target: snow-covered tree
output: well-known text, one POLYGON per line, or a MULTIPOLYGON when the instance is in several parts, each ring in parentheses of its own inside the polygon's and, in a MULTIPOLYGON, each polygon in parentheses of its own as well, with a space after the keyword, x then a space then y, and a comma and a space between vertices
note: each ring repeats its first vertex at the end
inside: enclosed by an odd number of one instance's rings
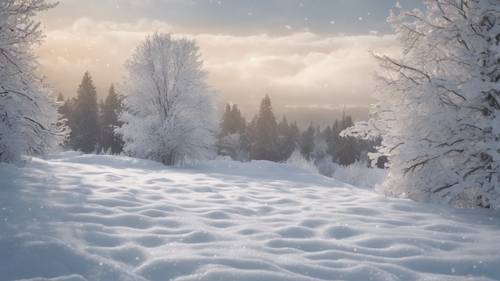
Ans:
POLYGON ((64 133, 59 126, 56 101, 51 92, 36 73, 38 67, 32 48, 41 41, 43 35, 39 22, 34 19, 37 13, 53 7, 55 5, 43 0, 0 0, 0 162, 13 162, 18 160, 21 155, 42 155, 59 144, 64 133))
POLYGON ((214 93, 206 84, 206 74, 203 70, 198 46, 194 41, 186 39, 174 39, 171 35, 158 33, 146 38, 136 50, 126 65, 128 72, 121 88, 124 95, 124 112, 119 116, 124 125, 116 131, 123 136, 125 144, 124 149, 129 155, 158 161, 168 165, 172 165, 209 158, 213 155, 214 151, 216 121, 214 97, 214 93))
POLYGON ((375 156, 386 155, 390 162, 390 174, 384 185, 385 191, 392 194, 403 194, 415 199, 428 199, 447 202, 454 205, 500 208, 500 24, 500 2, 496 0, 425 0, 426 12, 415 10, 407 12, 399 10, 390 15, 389 20, 395 27, 404 52, 398 58, 385 55, 375 55, 385 71, 381 75, 383 85, 377 95, 379 102, 373 106, 373 118, 344 132, 349 135, 367 138, 382 135, 383 141, 375 156))

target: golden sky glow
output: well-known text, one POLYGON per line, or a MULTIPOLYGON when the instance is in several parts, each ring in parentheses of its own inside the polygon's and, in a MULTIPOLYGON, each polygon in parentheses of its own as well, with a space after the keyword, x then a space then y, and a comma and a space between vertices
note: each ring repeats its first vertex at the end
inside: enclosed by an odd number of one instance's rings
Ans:
POLYGON ((264 94, 270 94, 278 110, 286 106, 321 106, 368 105, 375 85, 374 76, 376 65, 369 52, 370 50, 393 53, 397 51, 397 45, 393 35, 380 35, 373 31, 365 34, 346 35, 338 34, 321 34, 307 29, 291 30, 281 34, 258 33, 250 34, 220 33, 216 31, 201 32, 162 20, 143 18, 124 20, 93 19, 92 15, 72 18, 59 19, 53 16, 64 10, 58 7, 42 18, 46 27, 46 40, 37 51, 43 73, 56 92, 61 92, 66 96, 74 96, 83 72, 90 71, 98 87, 98 91, 103 96, 111 83, 119 84, 124 70, 123 65, 134 49, 145 36, 154 32, 170 32, 178 36, 193 38, 199 43, 211 86, 220 92, 221 102, 234 102, 249 110, 255 108, 264 94))

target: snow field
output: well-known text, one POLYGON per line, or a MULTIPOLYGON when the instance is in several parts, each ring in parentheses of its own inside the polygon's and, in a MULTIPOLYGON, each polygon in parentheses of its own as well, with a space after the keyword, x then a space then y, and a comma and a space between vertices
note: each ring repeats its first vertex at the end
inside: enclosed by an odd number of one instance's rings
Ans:
POLYGON ((240 163, 217 161, 190 168, 170 168, 151 162, 122 157, 102 156, 83 156, 67 153, 46 160, 34 159, 25 168, 0 165, 0 275, 2 280, 55 280, 59 281, 130 280, 176 281, 207 280, 437 280, 500 280, 500 218, 497 214, 482 210, 455 210, 447 207, 386 198, 365 189, 360 189, 303 170, 269 162, 240 163))

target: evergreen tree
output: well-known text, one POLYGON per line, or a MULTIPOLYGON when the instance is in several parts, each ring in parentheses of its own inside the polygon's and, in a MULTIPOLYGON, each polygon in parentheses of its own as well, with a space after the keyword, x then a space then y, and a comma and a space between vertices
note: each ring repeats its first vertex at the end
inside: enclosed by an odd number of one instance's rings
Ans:
POLYGON ((287 160, 292 154, 296 148, 299 136, 300 133, 296 124, 289 125, 286 117, 284 117, 278 125, 279 143, 279 160, 282 161, 287 160))
POLYGON ((246 120, 243 116, 236 103, 232 105, 231 114, 233 126, 232 124, 232 131, 235 133, 243 134, 246 128, 246 120))
POLYGON ((314 148, 314 143, 316 130, 312 123, 311 123, 307 129, 302 133, 300 143, 300 151, 306 160, 310 160, 312 159, 312 155, 314 148))
POLYGON ((341 120, 336 125, 337 132, 336 133, 337 137, 335 151, 333 159, 337 163, 346 166, 354 163, 361 158, 360 157, 361 152, 358 147, 358 143, 356 139, 348 136, 342 137, 339 136, 342 131, 354 125, 352 118, 344 113, 341 120))
POLYGON ((225 111, 222 117, 221 123, 220 128, 221 126, 220 137, 228 136, 227 135, 231 134, 231 129, 232 115, 231 106, 230 104, 226 104, 225 109, 225 111))
POLYGON ((86 72, 79 87, 76 99, 73 107, 71 126, 71 136, 70 134, 72 148, 76 150, 80 150, 85 153, 90 153, 96 150, 100 136, 100 133, 98 121, 98 112, 97 95, 96 90, 89 72, 86 72))
POLYGON ((101 107, 100 123, 101 131, 101 139, 100 144, 101 148, 105 151, 109 151, 114 154, 118 154, 122 152, 123 142, 120 136, 114 132, 115 129, 121 126, 121 122, 119 122, 118 117, 122 111, 122 107, 121 100, 119 96, 116 92, 114 86, 112 85, 109 90, 109 93, 101 107))
POLYGON ((225 108, 225 111, 222 118, 221 127, 221 131, 220 135, 225 136, 236 133, 241 134, 245 131, 246 121, 241 112, 236 104, 231 105, 227 104, 225 108))
POLYGON ((267 94, 262 101, 260 108, 259 113, 256 120, 256 137, 255 141, 252 146, 252 158, 258 160, 263 160, 276 161, 279 159, 278 150, 278 133, 277 124, 272 108, 270 97, 267 94))
POLYGON ((328 155, 328 147, 325 134, 322 132, 320 127, 317 127, 316 132, 314 136, 314 141, 313 150, 311 156, 315 163, 319 163, 325 159, 328 155))
POLYGON ((257 138, 257 123, 258 115, 255 115, 249 123, 247 124, 245 132, 245 135, 247 139, 250 153, 251 159, 253 159, 252 150, 253 147, 256 142, 257 138))
POLYGON ((217 143, 218 155, 230 156, 234 160, 248 160, 248 142, 246 134, 246 121, 241 112, 236 104, 231 105, 227 104, 225 110, 221 123, 221 130, 218 137, 217 143))

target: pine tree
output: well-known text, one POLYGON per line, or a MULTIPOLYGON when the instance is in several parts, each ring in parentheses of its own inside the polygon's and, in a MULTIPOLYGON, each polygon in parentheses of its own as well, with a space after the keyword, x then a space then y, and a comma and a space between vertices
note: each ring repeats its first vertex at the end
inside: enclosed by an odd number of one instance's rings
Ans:
POLYGON ((117 94, 113 85, 111 85, 107 96, 101 108, 100 122, 101 134, 100 147, 105 151, 109 151, 113 154, 118 154, 122 152, 123 146, 123 142, 120 136, 114 132, 115 129, 121 126, 121 122, 119 122, 118 117, 122 111, 122 107, 121 100, 118 94, 117 94))
POLYGON ((225 110, 221 123, 221 131, 218 137, 217 145, 218 155, 229 156, 234 160, 238 160, 241 161, 248 160, 248 143, 246 134, 246 121, 241 112, 236 104, 231 105, 227 104, 225 110))
POLYGON ((354 123, 351 116, 349 116, 344 113, 341 120, 337 124, 337 136, 335 151, 333 160, 337 163, 341 165, 347 166, 356 162, 360 157, 361 152, 358 146, 358 141, 354 137, 346 136, 339 136, 342 131, 354 125, 354 123))
POLYGON ((226 104, 225 111, 222 118, 221 125, 221 136, 226 136, 232 134, 242 134, 245 130, 246 125, 246 121, 238 107, 237 104, 232 104, 234 105, 226 104))
POLYGON ((313 147, 314 147, 312 152, 311 155, 312 160, 317 164, 323 161, 328 155, 328 145, 326 141, 326 136, 319 126, 318 126, 314 135, 314 143, 313 147))
POLYGON ((239 109, 237 104, 233 104, 232 106, 231 113, 234 124, 234 129, 233 129, 235 133, 242 134, 245 132, 246 128, 246 120, 239 109))
POLYGON ((79 87, 73 108, 71 126, 71 133, 70 138, 72 149, 79 150, 85 153, 90 153, 96 150, 100 137, 100 132, 98 120, 98 112, 97 93, 91 77, 90 73, 86 72, 79 87))
POLYGON ((232 122, 232 115, 231 106, 230 104, 226 104, 225 109, 225 111, 222 117, 221 126, 220 124, 221 129, 220 133, 220 137, 223 137, 228 135, 232 133, 232 128, 231 124, 232 122))
POLYGON ((311 123, 307 129, 302 133, 300 143, 300 151, 306 160, 312 160, 312 154, 314 150, 314 142, 315 138, 316 130, 312 123, 311 123))
POLYGON ((260 108, 259 113, 256 120, 256 137, 255 141, 252 146, 252 158, 256 160, 263 160, 276 161, 279 159, 278 150, 278 134, 277 123, 272 109, 272 105, 270 97, 267 94, 262 101, 260 108))
POLYGON ((290 158, 290 157, 295 150, 297 146, 299 135, 300 133, 296 124, 296 123, 289 125, 287 118, 284 116, 278 125, 279 143, 279 161, 284 161, 290 158))

